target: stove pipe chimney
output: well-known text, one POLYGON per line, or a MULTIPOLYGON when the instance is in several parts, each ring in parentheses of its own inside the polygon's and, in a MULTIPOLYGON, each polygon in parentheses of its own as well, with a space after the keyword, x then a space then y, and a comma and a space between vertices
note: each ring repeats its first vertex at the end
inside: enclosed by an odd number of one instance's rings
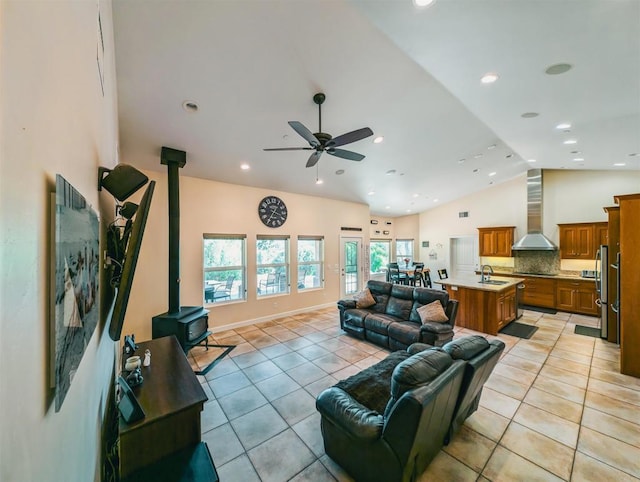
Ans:
POLYGON ((168 175, 168 200, 169 222, 169 244, 168 248, 169 254, 169 271, 168 282, 169 304, 168 313, 176 313, 180 312, 180 210, 179 187, 179 176, 178 169, 183 167, 186 163, 186 152, 166 147, 162 147, 161 152, 161 164, 167 165, 168 175))

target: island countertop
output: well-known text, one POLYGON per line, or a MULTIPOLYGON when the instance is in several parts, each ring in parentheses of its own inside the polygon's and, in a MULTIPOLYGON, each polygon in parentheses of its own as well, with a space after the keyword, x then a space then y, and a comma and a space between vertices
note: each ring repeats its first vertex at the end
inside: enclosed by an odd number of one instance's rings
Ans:
POLYGON ((491 276, 488 280, 493 281, 505 282, 501 284, 481 283, 481 276, 470 276, 467 277, 463 276, 455 278, 450 278, 436 281, 444 286, 452 286, 462 287, 470 289, 480 290, 494 292, 499 292, 517 285, 525 281, 525 278, 511 277, 491 276))

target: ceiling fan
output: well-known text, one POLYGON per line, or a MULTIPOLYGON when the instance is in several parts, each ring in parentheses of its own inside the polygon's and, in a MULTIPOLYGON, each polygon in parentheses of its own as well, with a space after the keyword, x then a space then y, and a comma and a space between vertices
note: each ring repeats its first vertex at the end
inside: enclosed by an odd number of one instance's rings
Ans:
POLYGON ((311 147, 273 148, 266 148, 265 151, 280 151, 303 150, 310 150, 314 151, 309 158, 305 167, 312 167, 316 165, 322 153, 326 152, 331 155, 342 158, 354 161, 361 161, 365 156, 356 152, 335 148, 343 145, 355 142, 373 135, 373 131, 367 127, 352 131, 334 138, 329 134, 322 132, 321 121, 321 106, 326 98, 324 93, 318 93, 313 96, 313 101, 318 105, 319 113, 319 132, 313 133, 301 123, 297 121, 289 121, 288 124, 302 137, 307 141, 311 147))

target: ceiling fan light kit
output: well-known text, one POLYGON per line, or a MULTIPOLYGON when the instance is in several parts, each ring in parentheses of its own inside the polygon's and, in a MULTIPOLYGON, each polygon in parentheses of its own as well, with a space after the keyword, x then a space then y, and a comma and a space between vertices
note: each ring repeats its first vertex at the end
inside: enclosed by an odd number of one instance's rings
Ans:
POLYGON ((337 147, 352 143, 363 139, 373 135, 373 131, 367 127, 352 131, 334 138, 330 134, 322 132, 321 115, 321 106, 324 102, 326 98, 325 93, 316 93, 313 97, 314 103, 318 105, 319 115, 319 125, 318 132, 313 133, 299 121, 289 121, 288 124, 303 138, 309 143, 310 147, 278 148, 266 148, 265 151, 315 150, 310 156, 305 167, 312 167, 317 164, 322 153, 326 152, 331 155, 345 159, 355 161, 361 161, 365 156, 355 152, 343 149, 337 149, 337 147))

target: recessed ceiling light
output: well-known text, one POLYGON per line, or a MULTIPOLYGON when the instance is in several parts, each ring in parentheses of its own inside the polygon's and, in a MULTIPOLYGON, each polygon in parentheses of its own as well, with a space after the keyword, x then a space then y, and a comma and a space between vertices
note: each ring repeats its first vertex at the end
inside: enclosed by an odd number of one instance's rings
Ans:
POLYGON ((496 172, 492 172, 487 175, 491 177, 496 175, 498 173, 496 172))
POLYGON ((638 153, 631 153, 627 155, 630 157, 634 157, 638 155, 638 153))
POLYGON ((375 191, 369 191, 367 194, 370 196, 375 195, 375 191))
POLYGON ((622 162, 618 162, 620 163, 614 163, 613 165, 617 167, 621 167, 626 166, 626 163, 622 162))
POLYGON ((390 169, 392 170, 388 170, 386 173, 386 175, 391 175, 396 173, 396 170, 394 169, 390 169))
POLYGON ((565 63, 558 63, 560 64, 555 64, 548 67, 545 71, 548 75, 555 75, 562 74, 570 70, 573 67, 569 64, 565 63))
POLYGON ((318 178, 315 183, 318 185, 323 184, 323 180, 318 178))
POLYGON ((372 141, 377 144, 383 142, 384 138, 383 136, 379 136, 377 137, 372 141))
POLYGON ((573 139, 568 139, 563 142, 563 144, 568 145, 576 144, 577 142, 577 140, 573 139))
POLYGON ((538 162, 534 159, 530 159, 528 160, 527 161, 527 162, 532 163, 538 162))
POLYGON ((489 150, 492 150, 496 148, 497 146, 494 144, 490 145, 486 148, 489 150))
POLYGON ((184 101, 182 105, 183 109, 187 111, 188 112, 197 112, 198 110, 198 104, 193 101, 184 101))
POLYGON ((413 0, 413 2, 416 7, 423 8, 428 7, 434 4, 436 0, 413 0))
POLYGON ((457 161, 459 164, 463 164, 466 160, 464 157, 463 159, 461 159, 457 161))
POLYGON ((504 157, 507 159, 509 159, 513 157, 513 154, 508 154, 504 157))
POLYGON ((571 128, 571 124, 569 123, 561 123, 556 126, 556 129, 562 130, 566 129, 570 129, 571 128))
POLYGON ((572 154, 580 154, 581 152, 582 151, 575 150, 570 152, 572 154))
POLYGON ((493 83, 498 80, 499 76, 497 74, 493 73, 487 73, 481 78, 481 82, 484 84, 488 84, 493 83))
POLYGON ((390 206, 385 206, 385 209, 390 209, 390 206))
POLYGON ((250 168, 250 166, 246 163, 242 163, 244 164, 241 164, 240 168, 243 170, 249 170, 250 168))
POLYGON ((479 153, 481 154, 477 154, 473 156, 474 158, 475 159, 483 157, 483 154, 479 153))
POLYGON ((344 169, 338 169, 340 170, 336 170, 335 173, 336 175, 340 175, 344 174, 345 170, 344 172, 344 169))
POLYGON ((473 173, 477 173, 481 170, 478 168, 477 168, 473 170, 473 173))
POLYGON ((573 161, 576 162, 580 162, 584 161, 584 158, 573 158, 573 161))
POLYGON ((434 203, 436 203, 440 200, 436 198, 436 199, 433 200, 434 203))
POLYGON ((520 117, 525 118, 534 118, 540 115, 538 114, 540 113, 532 112, 526 112, 520 115, 522 116, 520 117))
POLYGON ((407 209, 406 211, 407 213, 411 213, 413 211, 411 209, 407 209))
POLYGON ((415 193, 411 196, 414 198, 418 198, 420 195, 417 193, 415 193))

